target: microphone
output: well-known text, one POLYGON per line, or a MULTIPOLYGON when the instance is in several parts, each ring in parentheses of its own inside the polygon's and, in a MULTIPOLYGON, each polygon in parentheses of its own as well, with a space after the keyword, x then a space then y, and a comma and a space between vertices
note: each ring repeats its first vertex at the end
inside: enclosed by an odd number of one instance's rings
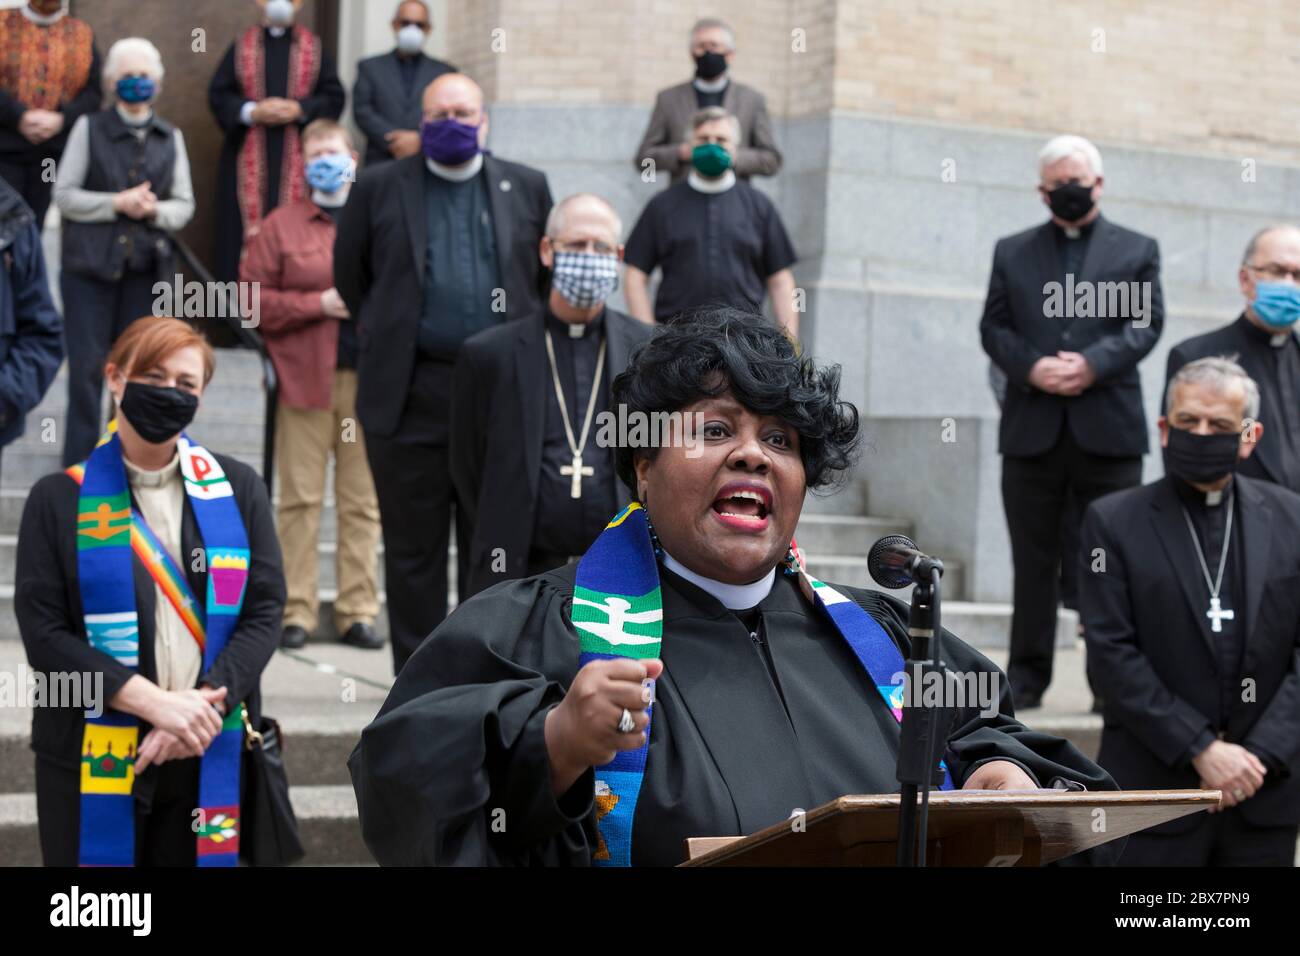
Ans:
POLYGON ((870 575, 876 583, 885 588, 898 589, 917 583, 929 583, 933 571, 943 574, 943 565, 941 561, 919 551, 914 543, 907 536, 895 534, 881 538, 872 547, 868 556, 868 567, 870 575))

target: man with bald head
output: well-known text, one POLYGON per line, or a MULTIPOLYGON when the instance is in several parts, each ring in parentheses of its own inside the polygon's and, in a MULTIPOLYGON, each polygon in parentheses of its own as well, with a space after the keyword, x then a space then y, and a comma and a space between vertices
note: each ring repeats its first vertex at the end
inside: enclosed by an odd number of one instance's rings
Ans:
POLYGON ((1245 302, 1244 310, 1230 325, 1180 342, 1168 353, 1167 380, 1187 363, 1206 356, 1233 356, 1260 388, 1259 420, 1267 426, 1256 454, 1242 464, 1240 472, 1254 478, 1261 478, 1300 492, 1300 345, 1295 334, 1300 313, 1300 229, 1292 225, 1274 225, 1260 230, 1248 242, 1238 272, 1238 285, 1245 302))
MULTIPOLYGON (((350 313, 358 318, 359 343, 357 408, 374 477, 383 526, 388 613, 397 669, 446 614, 448 600, 447 557, 452 510, 457 504, 448 458, 451 374, 462 343, 476 332, 541 310, 541 267, 537 252, 553 199, 542 172, 483 153, 489 121, 480 87, 462 73, 447 73, 435 79, 422 94, 421 152, 365 171, 350 193, 339 224, 334 253, 335 284, 350 313)), ((467 522, 457 517, 458 595, 466 593, 467 522)))
POLYGON ((628 503, 627 488, 616 478, 612 447, 601 446, 599 424, 609 407, 610 382, 627 367, 631 351, 653 333, 649 326, 604 304, 617 285, 623 252, 621 219, 606 200, 587 192, 567 197, 552 210, 535 254, 552 277, 546 305, 529 316, 478 334, 464 344, 457 363, 452 396, 451 459, 457 494, 471 523, 469 590, 462 599, 495 583, 550 570, 585 552, 610 518, 628 503))

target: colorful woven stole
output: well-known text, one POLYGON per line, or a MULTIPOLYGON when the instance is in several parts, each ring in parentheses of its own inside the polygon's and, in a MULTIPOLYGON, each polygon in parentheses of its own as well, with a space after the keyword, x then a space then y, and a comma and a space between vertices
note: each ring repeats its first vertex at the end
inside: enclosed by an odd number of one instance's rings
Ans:
MULTIPOLYGON (((213 456, 182 434, 177 442, 184 485, 203 539, 207 574, 207 592, 202 618, 186 577, 136 509, 132 508, 115 420, 85 463, 66 470, 80 484, 77 536, 79 586, 89 644, 126 666, 138 670, 139 627, 135 605, 132 553, 139 559, 181 617, 203 653, 203 671, 210 669, 232 635, 244 600, 250 557, 246 533, 228 480, 213 456)), ((139 732, 136 717, 106 708, 100 717, 86 719, 82 749, 79 859, 82 866, 131 866, 135 856, 133 783, 139 732)), ((229 713, 201 760, 197 860, 199 866, 236 866, 238 861, 240 761, 243 737, 238 701, 226 701, 229 713)))
MULTIPOLYGON (((638 659, 659 658, 662 643, 663 611, 656 557, 644 508, 634 502, 612 519, 578 564, 571 617, 580 641, 580 668, 593 660, 625 657, 638 659)), ((867 672, 896 720, 901 722, 904 688, 892 679, 904 670, 905 662, 897 646, 880 625, 855 602, 807 574, 793 541, 786 558, 785 573, 797 576, 802 594, 831 620, 867 672)), ((620 751, 610 763, 595 769, 595 804, 600 841, 592 858, 595 866, 630 866, 632 826, 646 761, 651 725, 647 723, 645 745, 634 751, 620 751)), ((941 763, 945 791, 954 788, 946 767, 941 763)))
MULTIPOLYGON (((305 179, 300 129, 296 122, 277 127, 284 132, 278 197, 263 197, 267 184, 267 127, 256 123, 246 131, 237 156, 236 193, 245 237, 258 231, 266 213, 266 201, 278 206, 288 206, 310 195, 305 179)), ((322 45, 319 37, 301 25, 294 25, 291 29, 286 98, 302 100, 310 96, 319 78, 322 59, 322 45)), ((235 75, 245 98, 255 102, 266 98, 265 35, 263 27, 255 25, 246 29, 235 42, 235 75)))

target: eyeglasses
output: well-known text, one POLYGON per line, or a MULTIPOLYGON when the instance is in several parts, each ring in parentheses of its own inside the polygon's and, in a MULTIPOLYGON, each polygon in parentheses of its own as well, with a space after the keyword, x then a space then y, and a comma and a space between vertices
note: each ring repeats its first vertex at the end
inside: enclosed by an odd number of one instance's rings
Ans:
POLYGON ((617 253, 617 247, 604 242, 590 240, 578 242, 561 242, 551 238, 551 244, 553 249, 557 251, 574 253, 591 252, 602 255, 611 255, 617 253))
POLYGON ((1257 266, 1250 264, 1246 264, 1246 268, 1256 272, 1271 281, 1279 281, 1289 276, 1296 284, 1300 285, 1300 267, 1290 269, 1277 263, 1269 263, 1262 266, 1257 266))

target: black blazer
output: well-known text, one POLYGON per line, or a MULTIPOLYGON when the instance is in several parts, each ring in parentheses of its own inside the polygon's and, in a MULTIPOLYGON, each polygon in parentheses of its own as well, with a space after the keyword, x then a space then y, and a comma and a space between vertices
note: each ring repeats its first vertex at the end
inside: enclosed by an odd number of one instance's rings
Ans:
MULTIPOLYGON (((545 348, 542 312, 478 333, 463 344, 453 378, 450 436, 451 475, 471 526, 470 583, 467 597, 497 582, 525 576, 534 525, 550 379, 545 348), (505 548, 506 571, 492 571, 492 550, 505 548)), ((607 360, 602 379, 605 390, 628 365, 632 351, 653 334, 653 327, 606 307, 607 360)), ((614 476, 615 492, 620 508, 630 502, 630 491, 614 476)))
POLYGON ((1141 329, 1126 318, 1075 317, 1061 318, 1045 316, 1045 284, 1062 281, 1063 269, 1052 222, 998 240, 980 330, 984 350, 1009 379, 1000 425, 999 452, 1010 457, 1035 457, 1053 448, 1064 422, 1071 430, 1075 441, 1088 453, 1117 457, 1139 457, 1149 449, 1137 363, 1152 350, 1162 330, 1164 315, 1157 241, 1098 217, 1076 282, 1151 282, 1149 325, 1141 329), (1083 353, 1096 373, 1097 382, 1077 397, 1064 397, 1046 393, 1028 384, 1028 375, 1035 361, 1063 350, 1083 353))
POLYGON ((365 160, 366 165, 393 160, 383 137, 396 129, 419 130, 422 119, 422 96, 424 88, 437 77, 457 69, 450 64, 419 53, 415 81, 408 96, 403 82, 396 50, 360 60, 353 95, 353 114, 358 125, 367 137, 365 160))
MULTIPOLYGON (((1254 751, 1271 768, 1259 793, 1239 805, 1245 819, 1256 826, 1293 826, 1300 822, 1300 545, 1300 495, 1268 483, 1237 475, 1234 534, 1243 534, 1245 607, 1234 609, 1246 628, 1241 677, 1256 680, 1255 703, 1235 702, 1226 715, 1221 715, 1219 661, 1205 614, 1209 598, 1171 478, 1101 497, 1086 510, 1081 534, 1080 611, 1085 631, 1090 676, 1104 700, 1104 726, 1098 760, 1126 790, 1198 787, 1198 776, 1186 753, 1202 733, 1226 726, 1224 739, 1254 751), (1105 571, 1092 571, 1097 548, 1105 560, 1105 571)), ((1161 832, 1184 832, 1200 822, 1197 814, 1163 825, 1161 832)))
MULTIPOLYGON (((1268 334, 1256 328, 1243 313, 1236 321, 1222 328, 1184 340, 1173 347, 1168 355, 1164 390, 1161 399, 1162 414, 1166 412, 1165 399, 1169 381, 1182 366, 1201 358, 1212 356, 1232 356, 1256 382, 1275 374, 1275 358, 1272 347, 1267 344, 1268 334)), ((1277 421, 1276 410, 1271 404, 1269 390, 1261 388, 1259 420, 1265 424, 1265 433, 1251 457, 1238 464, 1238 473, 1283 485, 1293 491, 1300 492, 1300 485, 1288 485, 1282 462, 1282 445, 1276 441, 1270 441, 1268 431, 1277 421)))
MULTIPOLYGON (((423 275, 426 241, 424 177, 429 175, 423 154, 377 166, 363 173, 353 187, 339 221, 334 249, 334 282, 352 315, 357 317, 359 344, 357 412, 365 432, 387 437, 395 434, 405 404, 418 351, 418 331, 423 302, 423 275)), ((485 155, 483 173, 486 177, 498 258, 505 293, 503 322, 542 309, 542 276, 538 248, 553 201, 544 173, 526 166, 485 155)))
MULTIPOLYGON (((76 534, 79 485, 62 471, 43 477, 34 485, 25 504, 19 536, 15 580, 15 612, 30 666, 36 672, 102 672, 105 704, 136 672, 89 646, 78 585, 76 534)), ((197 683, 228 688, 227 702, 246 701, 255 727, 260 714, 260 676, 277 647, 286 595, 281 554, 269 500, 263 481, 252 468, 236 460, 215 454, 231 485, 249 540, 251 564, 244 602, 237 627, 211 669, 201 674, 197 683)), ((82 709, 40 707, 33 709, 32 750, 52 762, 70 769, 78 768, 84 724, 82 709)), ((139 620, 139 674, 155 680, 155 586, 141 562, 133 556, 136 608, 139 620)), ((187 495, 182 526, 183 558, 203 543, 187 495)), ((201 600, 207 589, 206 571, 197 573, 187 559, 184 567, 192 590, 201 600)), ((156 768, 149 768, 137 781, 136 796, 151 795, 156 768)), ((142 721, 141 736, 149 729, 142 721)))

